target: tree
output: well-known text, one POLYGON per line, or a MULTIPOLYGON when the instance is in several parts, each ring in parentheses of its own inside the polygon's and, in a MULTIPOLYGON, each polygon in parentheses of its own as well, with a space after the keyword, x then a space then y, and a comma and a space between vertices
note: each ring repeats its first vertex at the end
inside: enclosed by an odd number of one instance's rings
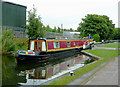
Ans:
POLYGON ((36 10, 34 7, 32 12, 31 10, 29 11, 28 12, 28 21, 27 19, 28 25, 26 26, 27 30, 27 33, 29 38, 35 38, 44 37, 45 32, 45 28, 43 27, 43 23, 41 22, 41 18, 42 17, 38 16, 37 17, 36 10))
POLYGON ((114 31, 113 36, 114 41, 115 40, 119 39, 120 41, 120 28, 114 28, 113 31, 114 31))
POLYGON ((109 39, 112 37, 110 37, 112 33, 113 35, 113 29, 116 27, 114 26, 116 25, 112 24, 112 20, 109 20, 109 17, 108 17, 104 15, 89 14, 86 16, 84 17, 86 18, 83 18, 81 23, 80 23, 78 28, 76 29, 81 32, 82 35, 81 36, 85 35, 83 36, 88 36, 90 33, 93 37, 94 34, 99 34, 101 41, 103 39, 107 40, 105 39, 109 39))
POLYGON ((59 27, 58 26, 57 33, 61 33, 61 28, 59 27))
POLYGON ((52 27, 51 29, 49 25, 46 26, 46 31, 51 32, 52 32, 52 27))
POLYGON ((70 31, 73 31, 72 27, 71 29, 70 27, 70 31))
POLYGON ((56 30, 56 26, 54 26, 54 30, 53 28, 52 32, 56 32, 57 28, 56 30))
POLYGON ((99 42, 100 38, 99 34, 95 34, 93 37, 96 42, 99 42))
POLYGON ((67 31, 67 29, 64 29, 64 31, 67 31))

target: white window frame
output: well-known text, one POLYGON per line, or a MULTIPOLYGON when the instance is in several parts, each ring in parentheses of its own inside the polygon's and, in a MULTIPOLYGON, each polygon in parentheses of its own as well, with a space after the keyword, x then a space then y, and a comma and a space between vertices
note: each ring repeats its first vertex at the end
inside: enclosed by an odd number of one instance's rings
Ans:
POLYGON ((68 48, 69 46, 70 48, 71 44, 68 40, 67 45, 68 48))
POLYGON ((31 41, 30 48, 30 50, 34 50, 34 41, 31 41))
POLYGON ((73 41, 73 45, 76 45, 75 41, 74 43, 73 41))
POLYGON ((53 42, 54 48, 60 48, 60 43, 58 42, 53 42), (58 47, 57 45, 58 43, 58 47))
POLYGON ((46 51, 46 45, 45 41, 42 41, 42 51, 46 51))

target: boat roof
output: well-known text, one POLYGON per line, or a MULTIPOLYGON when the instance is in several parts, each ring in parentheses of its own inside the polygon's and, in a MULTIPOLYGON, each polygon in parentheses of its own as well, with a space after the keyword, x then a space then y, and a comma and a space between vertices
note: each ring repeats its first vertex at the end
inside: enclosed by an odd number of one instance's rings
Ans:
POLYGON ((38 40, 51 41, 72 41, 76 40, 75 41, 83 40, 87 40, 89 39, 85 39, 73 38, 65 38, 67 39, 63 38, 39 38, 35 39, 37 38, 33 38, 28 40, 38 40))

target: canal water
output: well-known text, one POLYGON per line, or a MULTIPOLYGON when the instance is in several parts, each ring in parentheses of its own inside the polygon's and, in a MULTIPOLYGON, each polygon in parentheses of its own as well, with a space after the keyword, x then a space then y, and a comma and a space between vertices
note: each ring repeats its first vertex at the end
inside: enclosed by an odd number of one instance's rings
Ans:
POLYGON ((79 64, 84 62, 85 60, 89 59, 89 57, 81 54, 77 55, 79 54, 76 55, 71 57, 65 58, 54 59, 43 61, 32 61, 26 62, 19 64, 16 62, 16 58, 12 56, 2 56, 2 85, 4 86, 8 85, 17 86, 19 82, 20 83, 25 83, 27 82, 27 78, 32 80, 35 79, 45 79, 49 78, 54 75, 57 74, 57 73, 62 71, 68 69, 68 67, 74 66, 75 64, 79 64), (29 77, 26 77, 27 76, 29 77))

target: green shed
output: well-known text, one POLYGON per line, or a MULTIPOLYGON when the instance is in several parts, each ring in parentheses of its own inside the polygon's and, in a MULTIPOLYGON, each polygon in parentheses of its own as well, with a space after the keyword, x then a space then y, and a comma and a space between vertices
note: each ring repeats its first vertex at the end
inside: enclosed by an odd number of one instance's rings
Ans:
POLYGON ((26 8, 28 7, 21 5, 9 2, 2 1, 2 26, 15 27, 22 27, 26 25, 26 8))
POLYGON ((0 0, 0 26, 2 26, 2 4, 0 0))

